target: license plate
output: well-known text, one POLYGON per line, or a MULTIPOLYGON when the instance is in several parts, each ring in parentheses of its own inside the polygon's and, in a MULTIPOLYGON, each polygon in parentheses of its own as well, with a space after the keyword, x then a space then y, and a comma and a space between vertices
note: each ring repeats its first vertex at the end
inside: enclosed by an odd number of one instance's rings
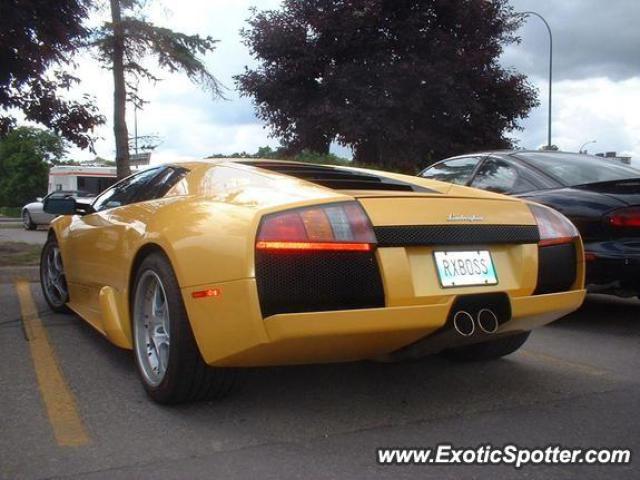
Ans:
POLYGON ((438 274, 442 287, 454 287, 484 285, 495 285, 499 283, 489 250, 478 250, 476 251, 440 251, 434 252, 434 257, 437 268, 438 274))

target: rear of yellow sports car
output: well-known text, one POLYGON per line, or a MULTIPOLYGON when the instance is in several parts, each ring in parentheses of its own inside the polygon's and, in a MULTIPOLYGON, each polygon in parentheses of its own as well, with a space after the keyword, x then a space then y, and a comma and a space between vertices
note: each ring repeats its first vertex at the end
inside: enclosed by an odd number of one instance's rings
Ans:
POLYGON ((299 189, 314 183, 330 193, 302 198, 252 203, 251 240, 247 253, 248 273, 245 278, 183 286, 183 299, 203 359, 212 366, 248 366, 343 361, 363 359, 400 360, 443 351, 454 352, 515 337, 559 318, 580 307, 585 295, 583 288, 584 269, 582 244, 576 230, 565 218, 551 210, 503 196, 391 174, 381 178, 366 171, 297 166, 273 161, 237 166, 256 171, 277 190, 278 177, 293 176, 301 179, 299 189))

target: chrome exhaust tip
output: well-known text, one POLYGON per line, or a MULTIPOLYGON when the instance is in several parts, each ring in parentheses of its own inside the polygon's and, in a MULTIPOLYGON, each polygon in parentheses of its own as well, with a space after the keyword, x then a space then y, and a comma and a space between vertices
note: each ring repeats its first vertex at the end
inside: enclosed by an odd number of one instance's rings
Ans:
POLYGON ((480 330, 485 333, 490 334, 496 333, 499 327, 499 323, 497 315, 491 310, 486 308, 484 308, 478 311, 477 318, 477 323, 480 330))
POLYGON ((471 336, 475 331, 475 322, 473 316, 469 313, 463 310, 456 312, 453 318, 453 325, 456 331, 461 335, 465 337, 471 336))

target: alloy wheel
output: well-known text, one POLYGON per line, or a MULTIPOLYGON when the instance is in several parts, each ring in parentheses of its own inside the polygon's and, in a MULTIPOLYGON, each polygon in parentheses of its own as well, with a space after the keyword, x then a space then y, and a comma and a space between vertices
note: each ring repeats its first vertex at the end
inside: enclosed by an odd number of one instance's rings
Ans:
POLYGON ((135 296, 133 318, 134 322, 135 350, 138 363, 145 380, 152 386, 158 386, 164 378, 168 367, 170 348, 170 322, 167 298, 163 284, 159 276, 151 270, 146 270, 138 280, 135 296))
POLYGON ((66 279, 59 247, 55 244, 49 244, 46 251, 43 259, 44 263, 42 270, 42 274, 44 289, 49 301, 56 306, 62 306, 68 301, 68 293, 66 279))

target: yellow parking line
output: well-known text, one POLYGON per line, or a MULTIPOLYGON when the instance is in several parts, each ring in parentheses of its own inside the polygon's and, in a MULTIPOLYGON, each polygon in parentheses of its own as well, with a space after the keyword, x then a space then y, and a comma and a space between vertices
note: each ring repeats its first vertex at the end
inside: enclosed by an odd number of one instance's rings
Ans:
POLYGON ((30 290, 30 286, 28 282, 20 280, 16 284, 25 332, 29 343, 32 358, 40 392, 58 445, 63 446, 81 446, 89 443, 89 438, 79 414, 74 396, 65 379, 52 346, 49 342, 45 327, 39 317, 30 290))
POLYGON ((520 352, 523 356, 539 360, 565 368, 582 371, 584 373, 596 376, 601 376, 610 374, 611 372, 586 364, 574 362, 537 351, 527 349, 520 352))

